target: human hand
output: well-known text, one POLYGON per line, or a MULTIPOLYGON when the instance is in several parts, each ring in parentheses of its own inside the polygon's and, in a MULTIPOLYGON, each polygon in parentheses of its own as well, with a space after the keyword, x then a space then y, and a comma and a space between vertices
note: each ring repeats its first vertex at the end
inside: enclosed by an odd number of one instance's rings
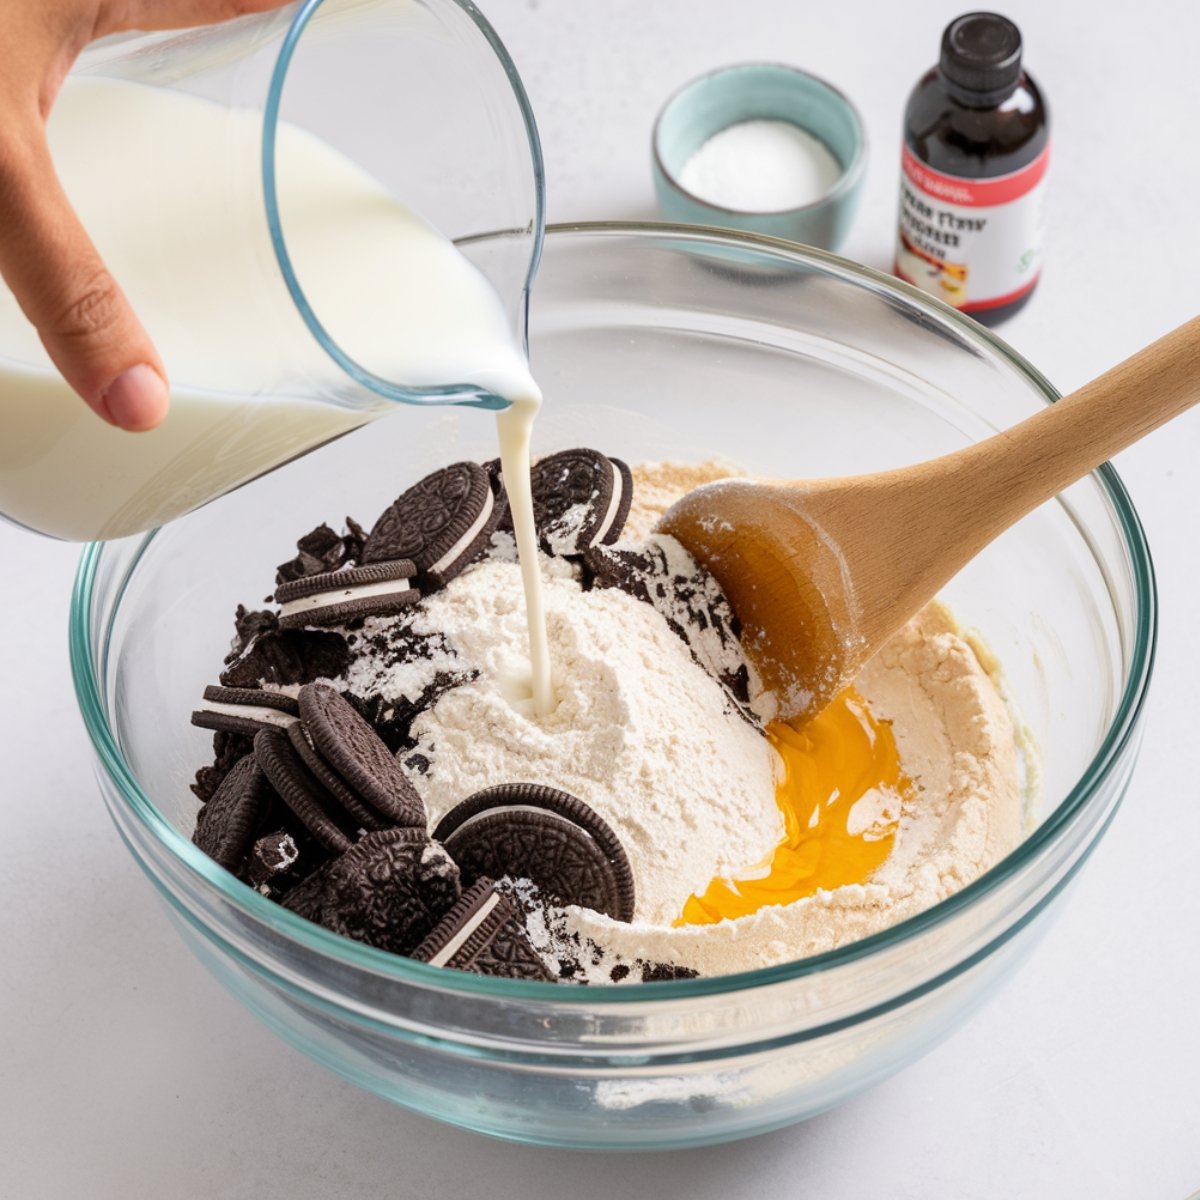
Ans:
POLYGON ((212 23, 281 6, 289 0, 0 0, 0 43, 3 67, 0 71, 0 273, 37 331, 50 357, 69 385, 107 422, 132 432, 152 429, 165 418, 168 406, 168 376, 154 345, 78 219, 56 175, 47 144, 44 122, 75 57, 89 41, 119 31, 172 29, 212 23))

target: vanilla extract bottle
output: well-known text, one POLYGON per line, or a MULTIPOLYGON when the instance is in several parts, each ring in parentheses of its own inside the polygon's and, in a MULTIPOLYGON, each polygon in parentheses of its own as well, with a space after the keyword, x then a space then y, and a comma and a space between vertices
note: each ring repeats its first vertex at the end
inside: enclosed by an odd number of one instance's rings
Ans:
POLYGON ((1007 318, 1027 303, 1038 282, 1042 264, 1043 205, 1049 152, 1049 114, 1039 88, 1022 66, 1022 37, 1015 23, 995 13, 977 12, 957 17, 944 31, 939 62, 919 80, 908 99, 905 114, 895 274, 989 326, 1007 318))

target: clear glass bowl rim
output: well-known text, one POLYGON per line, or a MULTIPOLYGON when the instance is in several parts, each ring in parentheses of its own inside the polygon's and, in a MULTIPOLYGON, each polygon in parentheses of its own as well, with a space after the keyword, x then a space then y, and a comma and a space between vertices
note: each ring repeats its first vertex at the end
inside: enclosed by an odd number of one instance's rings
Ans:
MULTIPOLYGON (((1127 679, 1114 716, 1098 750, 1070 792, 1027 838, 990 871, 938 904, 889 928, 831 951, 771 967, 734 974, 644 985, 587 988, 588 1006, 693 999, 780 984, 868 959, 875 952, 894 948, 942 924, 1005 884, 1062 837, 1111 773, 1136 730, 1152 674, 1158 623, 1154 570, 1143 529, 1123 482, 1108 462, 1092 474, 1113 506, 1133 570, 1136 624, 1127 679)), ((72 677, 83 721, 101 765, 130 814, 190 873, 218 892, 221 900, 307 951, 384 978, 448 992, 515 1001, 563 1002, 563 984, 516 981, 436 968, 357 943, 308 922, 246 886, 200 851, 159 813, 126 764, 106 716, 101 683, 93 668, 92 599, 105 544, 89 543, 83 551, 73 585, 68 630, 72 677)), ((639 238, 735 248, 747 246, 843 277, 876 293, 887 294, 954 326, 966 338, 1014 367, 1051 404, 1060 394, 1041 373, 992 332, 937 299, 887 274, 827 252, 774 237, 696 225, 634 222, 584 222, 548 226, 547 233, 558 242, 571 236, 639 238)), ((107 639, 127 581, 159 530, 146 534, 126 572, 103 633, 107 639)), ((107 659, 107 645, 101 647, 101 663, 107 659)))
MULTIPOLYGON (((390 401, 414 405, 458 405, 495 410, 507 407, 507 401, 483 387, 465 382, 426 386, 406 385, 385 378, 365 367, 342 348, 318 317, 298 277, 288 249, 279 206, 275 151, 283 92, 295 51, 308 24, 327 0, 301 0, 281 41, 264 104, 260 159, 266 219, 276 262, 294 305, 317 343, 342 371, 360 385, 390 401)), ((473 22, 498 59, 513 94, 528 142, 534 187, 534 209, 530 221, 530 258, 521 295, 522 313, 520 338, 527 350, 529 297, 540 259, 545 233, 545 166, 539 131, 522 79, 498 34, 471 0, 450 0, 473 22)))

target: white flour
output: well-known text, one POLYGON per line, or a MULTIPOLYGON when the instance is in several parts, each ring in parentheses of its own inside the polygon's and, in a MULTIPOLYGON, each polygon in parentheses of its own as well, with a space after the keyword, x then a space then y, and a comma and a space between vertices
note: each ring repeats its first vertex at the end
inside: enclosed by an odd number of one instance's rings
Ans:
POLYGON ((931 907, 982 874, 1015 846, 1022 834, 1022 806, 1013 724, 999 692, 944 608, 935 602, 897 634, 861 674, 856 684, 878 718, 891 722, 903 768, 915 786, 904 806, 891 855, 868 882, 824 891, 784 906, 769 906, 749 916, 712 925, 671 928, 616 922, 593 912, 570 907, 556 923, 555 947, 569 939, 604 951, 584 957, 587 978, 600 982, 615 964, 644 960, 673 962, 708 975, 748 970, 821 953, 876 932, 931 907))
POLYGON ((425 602, 422 621, 443 633, 462 661, 480 671, 478 679, 450 690, 413 723, 416 752, 430 761, 427 773, 417 781, 433 826, 449 808, 476 790, 499 783, 531 781, 558 787, 586 801, 614 828, 631 858, 637 892, 637 920, 670 924, 692 892, 704 889, 713 878, 756 862, 781 839, 784 824, 775 800, 775 751, 737 711, 724 689, 695 663, 688 649, 651 606, 615 589, 583 591, 578 581, 561 575, 546 579, 545 595, 557 707, 551 715, 536 722, 526 713, 521 672, 527 658, 519 576, 511 564, 491 560, 475 566, 425 602))

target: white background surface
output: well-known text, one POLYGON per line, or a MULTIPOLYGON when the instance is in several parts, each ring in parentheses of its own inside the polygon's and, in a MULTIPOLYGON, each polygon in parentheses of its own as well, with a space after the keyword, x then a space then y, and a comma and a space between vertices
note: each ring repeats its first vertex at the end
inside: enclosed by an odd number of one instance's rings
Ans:
MULTIPOLYGON (((1124 454, 1118 464, 1145 521, 1159 573, 1163 623, 1141 762, 1123 809, 1031 962, 979 1016, 918 1064, 838 1111, 764 1138, 698 1152, 605 1157, 511 1147, 434 1124, 349 1087, 273 1038, 217 986, 179 943, 101 809, 69 681, 65 640, 68 595, 77 549, 0 529, 0 1197, 40 1198, 485 1196, 499 1200, 641 1196, 711 1198, 1155 1197, 1182 1200, 1200 1186, 1200 802, 1196 768, 1200 558, 1200 412, 1124 454)), ((1025 33, 1027 61, 1051 102, 1054 131, 1047 268, 1037 296, 1001 332, 1065 392, 1200 310, 1200 72, 1200 7, 1171 0, 1127 5, 1008 4, 1025 33)), ((524 72, 547 150, 551 219, 642 218, 655 214, 646 154, 650 125, 664 96, 692 75, 729 61, 766 58, 804 65, 843 87, 862 108, 873 146, 864 203, 846 253, 880 267, 891 261, 901 107, 909 86, 935 56, 942 26, 960 6, 911 0, 814 6, 783 0, 492 0, 485 7, 524 72)))

